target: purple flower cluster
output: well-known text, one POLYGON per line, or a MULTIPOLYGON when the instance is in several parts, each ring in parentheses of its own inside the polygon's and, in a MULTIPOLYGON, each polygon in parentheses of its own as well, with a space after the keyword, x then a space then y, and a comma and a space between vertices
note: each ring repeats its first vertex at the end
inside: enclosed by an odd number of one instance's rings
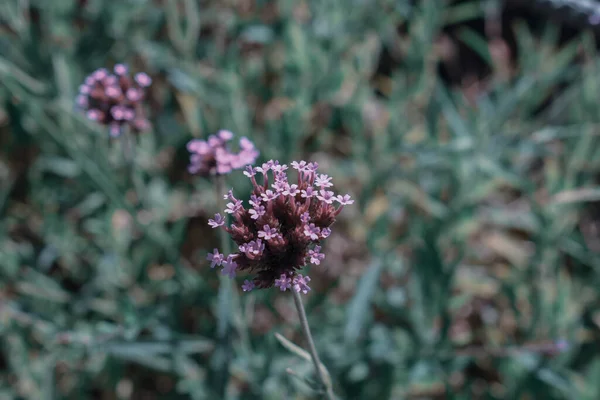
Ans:
POLYGON ((218 174, 219 175, 230 173, 233 169, 239 169, 249 164, 254 164, 259 153, 252 142, 243 136, 239 142, 240 149, 238 153, 231 152, 227 145, 233 138, 233 133, 226 130, 221 130, 215 135, 210 135, 207 140, 194 139, 187 143, 187 147, 191 154, 190 159, 190 164, 188 168, 190 173, 205 176, 218 174))
POLYGON ((310 289, 309 284, 310 278, 296 272, 308 262, 319 266, 326 256, 321 251, 320 242, 331 234, 331 226, 345 205, 353 203, 349 195, 336 195, 328 189, 332 186, 331 178, 323 174, 317 174, 318 163, 292 162, 292 167, 297 170, 298 179, 295 183, 290 182, 286 173, 287 165, 272 160, 259 167, 247 166, 244 174, 251 180, 253 187, 248 210, 243 205, 242 200, 236 199, 231 190, 224 196, 229 202, 224 212, 232 215, 233 223, 229 226, 225 226, 225 218, 219 214, 209 221, 209 225, 214 228, 221 227, 227 231, 238 246, 238 252, 225 256, 216 249, 208 257, 212 267, 219 265, 223 267, 222 274, 234 277, 237 271, 247 271, 257 273, 252 280, 246 280, 242 286, 244 291, 275 286, 284 291, 289 289, 307 294, 310 289), (262 183, 258 183, 258 174, 262 175, 262 183), (274 177, 271 183, 269 173, 274 177))
POLYGON ((111 136, 116 137, 120 135, 124 126, 129 126, 135 133, 149 129, 149 123, 144 113, 142 102, 145 96, 145 90, 152 82, 150 77, 145 72, 137 73, 131 80, 128 69, 124 64, 116 64, 111 74, 106 68, 101 68, 90 74, 79 88, 79 94, 76 99, 77 105, 86 112, 88 118, 108 127, 111 136))

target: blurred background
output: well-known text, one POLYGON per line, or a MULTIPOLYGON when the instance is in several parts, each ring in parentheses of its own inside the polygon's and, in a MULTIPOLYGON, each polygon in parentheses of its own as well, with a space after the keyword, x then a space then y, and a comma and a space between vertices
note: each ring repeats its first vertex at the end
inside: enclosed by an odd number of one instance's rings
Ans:
MULTIPOLYGON (((0 399, 317 399, 311 364, 283 346, 276 334, 305 346, 290 294, 272 290, 243 292, 226 293, 205 257, 220 241, 206 221, 217 212, 214 181, 188 174, 186 142, 226 129, 251 139, 261 152, 260 161, 316 160, 340 193, 350 193, 357 201, 344 209, 324 245, 325 263, 310 269, 313 290, 304 299, 317 347, 340 399, 600 399, 600 154, 599 137, 600 63, 598 42, 600 3, 585 0, 461 1, 420 0, 0 0, 0 399), (145 104, 152 129, 136 137, 133 169, 123 161, 121 142, 110 139, 107 129, 88 120, 74 105, 79 85, 94 69, 113 66, 125 62, 133 72, 147 72, 153 79, 145 104)), ((251 187, 239 170, 227 176, 227 185, 246 199, 251 187)))

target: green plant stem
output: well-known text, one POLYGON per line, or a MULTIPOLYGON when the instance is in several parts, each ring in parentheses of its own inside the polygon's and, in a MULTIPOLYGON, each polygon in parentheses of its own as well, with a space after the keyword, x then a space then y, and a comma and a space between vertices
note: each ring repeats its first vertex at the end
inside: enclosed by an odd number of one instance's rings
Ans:
POLYGON ((316 374, 321 384, 325 389, 326 398, 329 400, 334 400, 336 399, 329 381, 325 377, 321 368, 321 364, 310 330, 300 293, 294 290, 292 290, 295 305, 297 310, 304 335, 308 343, 309 350, 314 366, 316 374))
POLYGON ((135 191, 139 203, 143 205, 145 200, 145 186, 137 170, 135 161, 136 141, 134 134, 128 129, 125 127, 120 136, 121 140, 123 157, 124 158, 125 166, 128 172, 130 183, 135 191))
POLYGON ((123 128, 123 129, 120 135, 123 159, 126 167, 129 171, 132 182, 135 171, 135 156, 134 152, 135 148, 135 140, 132 134, 128 128, 123 128))

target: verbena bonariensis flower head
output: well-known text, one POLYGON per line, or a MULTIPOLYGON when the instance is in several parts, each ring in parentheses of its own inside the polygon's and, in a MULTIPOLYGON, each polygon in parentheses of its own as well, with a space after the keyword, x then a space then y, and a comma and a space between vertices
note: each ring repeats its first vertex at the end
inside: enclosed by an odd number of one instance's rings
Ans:
POLYGON ((112 74, 106 68, 101 68, 90 74, 79 88, 79 93, 76 99, 77 105, 86 112, 88 118, 108 127, 112 137, 119 136, 125 126, 129 126, 135 133, 143 131, 149 128, 149 123, 144 113, 142 102, 145 96, 145 90, 152 82, 150 77, 144 72, 137 73, 132 79, 126 66, 122 64, 115 64, 112 74))
POLYGON ((239 169, 249 164, 254 164, 259 153, 252 142, 243 136, 239 142, 239 153, 234 153, 229 149, 228 144, 233 138, 234 134, 226 130, 221 130, 215 135, 210 135, 206 141, 198 139, 191 140, 187 145, 188 150, 192 153, 190 157, 190 164, 188 168, 190 173, 197 174, 204 176, 228 174, 235 169, 239 169))
POLYGON ((311 279, 297 272, 308 263, 319 265, 325 256, 321 251, 321 241, 329 236, 331 232, 330 228, 345 205, 353 203, 349 195, 336 195, 330 189, 333 185, 329 176, 317 173, 317 163, 293 162, 292 167, 297 170, 297 181, 288 181, 287 166, 272 160, 258 167, 247 166, 244 174, 252 181, 253 189, 248 208, 244 208, 243 201, 236 198, 231 190, 224 197, 229 201, 224 212, 232 215, 233 222, 226 227, 225 218, 219 214, 208 221, 211 227, 225 229, 238 246, 239 252, 225 256, 216 250, 207 256, 212 268, 219 264, 223 267, 222 273, 233 278, 238 271, 255 272, 254 279, 244 281, 243 291, 276 286, 282 291, 290 289, 305 293, 310 290, 308 283, 311 279))

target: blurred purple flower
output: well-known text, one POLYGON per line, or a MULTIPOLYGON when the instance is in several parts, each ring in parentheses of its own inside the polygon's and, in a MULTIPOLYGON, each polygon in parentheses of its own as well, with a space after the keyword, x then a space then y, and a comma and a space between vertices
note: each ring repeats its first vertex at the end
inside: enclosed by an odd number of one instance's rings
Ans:
POLYGON ((311 280, 309 276, 303 276, 299 274, 294 277, 293 282, 293 289, 298 292, 303 292, 301 293, 306 294, 312 289, 308 286, 308 282, 311 280))
POLYGON ((209 218, 208 223, 212 228, 216 228, 225 224, 225 220, 218 212, 216 215, 215 213, 214 219, 210 219, 209 218))
POLYGON ((325 258, 325 254, 321 253, 320 254, 321 246, 316 245, 313 250, 309 250, 308 254, 310 258, 310 262, 316 265, 320 265, 320 262, 325 258))
POLYGON ((137 73, 133 80, 129 75, 129 69, 123 64, 115 64, 113 74, 104 68, 98 69, 85 78, 84 82, 79 88, 79 93, 76 99, 76 105, 86 113, 87 118, 107 127, 111 136, 116 137, 122 133, 124 127, 129 127, 133 132, 137 133, 147 130, 150 125, 145 115, 142 103, 145 97, 145 90, 151 83, 150 77, 144 73, 137 73))
MULTIPOLYGON (((194 139, 187 143, 187 148, 190 153, 190 164, 188 167, 188 171, 193 174, 198 174, 204 176, 227 174, 236 169, 239 169, 254 163, 259 154, 258 150, 254 146, 247 138, 241 138, 239 142, 240 151, 236 153, 232 152, 228 146, 228 142, 233 139, 233 133, 226 130, 221 130, 216 135, 212 135, 206 140, 194 139)), ((249 176, 255 172, 251 167, 244 172, 249 176)))
POLYGON ((207 256, 207 260, 212 262, 211 263, 211 268, 213 268, 218 265, 220 266, 223 263, 224 259, 224 255, 219 253, 218 249, 215 248, 213 252, 214 253, 209 253, 207 256))
POLYGON ((251 216, 251 218, 256 220, 257 219, 264 215, 266 212, 265 206, 259 205, 255 207, 254 207, 248 211, 251 216))
POLYGON ((236 274, 236 270, 238 266, 236 262, 233 260, 234 256, 233 255, 229 255, 226 260, 222 262, 223 269, 221 270, 222 275, 227 275, 231 278, 234 278, 236 274))
POLYGON ((252 281, 246 280, 245 280, 243 285, 242 286, 243 291, 251 291, 255 286, 255 285, 252 281))
POLYGON ((279 278, 274 280, 274 286, 279 288, 281 291, 285 291, 290 288, 292 287, 292 278, 288 277, 286 274, 282 274, 279 278))

